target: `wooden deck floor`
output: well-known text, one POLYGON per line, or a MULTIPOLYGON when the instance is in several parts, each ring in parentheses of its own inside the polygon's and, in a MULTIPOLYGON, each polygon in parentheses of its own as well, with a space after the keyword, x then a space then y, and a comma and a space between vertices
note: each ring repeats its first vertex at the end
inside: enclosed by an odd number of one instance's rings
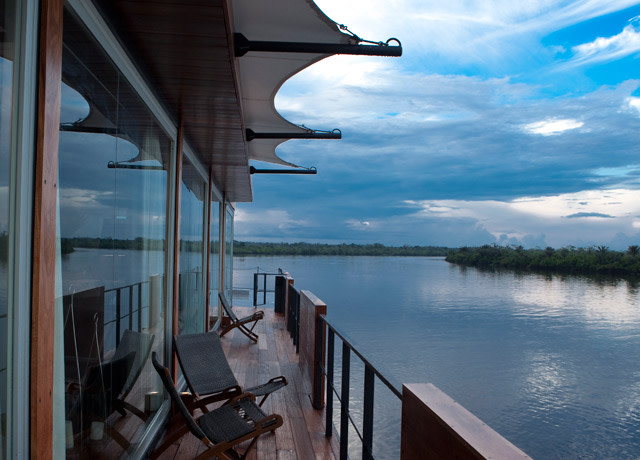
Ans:
MULTIPOLYGON (((265 309, 265 318, 255 327, 259 335, 258 343, 254 344, 238 331, 229 332, 222 340, 230 364, 240 384, 244 387, 248 387, 265 382, 270 378, 283 374, 289 382, 288 386, 271 395, 263 406, 266 413, 277 413, 283 416, 284 424, 275 433, 262 436, 247 457, 248 460, 334 460, 338 458, 338 448, 336 435, 327 439, 324 434, 324 411, 314 410, 311 405, 310 389, 303 379, 298 366, 298 357, 288 333, 285 329, 283 316, 273 314, 273 309, 265 309)), ((165 460, 180 460, 194 458, 206 449, 192 434, 187 434, 164 452, 160 459, 165 460)), ((233 307, 238 316, 252 312, 254 308, 233 307)))

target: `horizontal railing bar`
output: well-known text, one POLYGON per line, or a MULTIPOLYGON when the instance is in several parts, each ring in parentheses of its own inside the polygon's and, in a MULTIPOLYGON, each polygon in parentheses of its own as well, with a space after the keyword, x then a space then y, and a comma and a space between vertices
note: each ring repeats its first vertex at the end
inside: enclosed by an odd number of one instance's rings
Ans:
POLYGON ((104 290, 105 293, 112 292, 124 289, 128 289, 138 285, 147 284, 151 282, 147 280, 148 281, 143 281, 119 287, 104 290))
POLYGON ((146 309, 149 309, 150 307, 151 306, 147 305, 140 308, 134 310, 129 313, 126 314, 114 319, 108 321, 104 323, 104 326, 117 322, 122 319, 131 316, 135 313, 146 309))
POLYGON ((325 315, 319 315, 319 318, 344 342, 360 359, 365 365, 370 367, 378 378, 383 383, 400 399, 402 399, 402 393, 401 386, 393 382, 380 371, 367 359, 360 353, 350 339, 335 326, 329 322, 325 315))

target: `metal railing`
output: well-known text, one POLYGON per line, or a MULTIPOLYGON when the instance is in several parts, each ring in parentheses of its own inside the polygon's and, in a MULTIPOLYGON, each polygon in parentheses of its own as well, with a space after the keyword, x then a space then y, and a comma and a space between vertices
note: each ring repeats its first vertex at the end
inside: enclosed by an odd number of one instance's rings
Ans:
POLYGON ((324 315, 319 315, 316 334, 322 335, 326 325, 326 367, 323 367, 322 355, 324 351, 323 340, 318 340, 316 350, 319 369, 314 387, 316 391, 320 391, 322 383, 321 376, 326 375, 326 406, 325 435, 330 438, 333 433, 333 397, 336 396, 340 407, 339 441, 340 451, 340 460, 348 460, 349 439, 348 435, 350 423, 362 442, 362 460, 373 460, 374 414, 374 393, 376 378, 383 384, 401 401, 402 397, 401 386, 389 379, 377 368, 356 348, 351 340, 334 325, 330 323, 324 315), (362 430, 360 430, 349 408, 350 397, 351 353, 360 359, 364 366, 364 383, 362 403, 362 430), (335 352, 335 339, 336 335, 342 342, 341 373, 340 393, 334 384, 335 352))
POLYGON ((275 292, 275 286, 274 289, 267 289, 267 277, 270 276, 274 276, 274 277, 282 275, 283 273, 282 269, 278 269, 278 272, 274 273, 262 272, 258 272, 254 273, 253 278, 253 307, 259 306, 266 305, 267 301, 267 292, 275 292), (258 303, 258 298, 260 293, 264 294, 262 295, 262 303, 258 303), (262 287, 260 287, 260 281, 262 281, 262 287))
MULTIPOLYGON (((115 324, 115 347, 119 345, 122 329, 121 323, 126 322, 129 329, 134 330, 134 317, 137 312, 136 327, 137 332, 142 332, 143 322, 142 310, 149 309, 149 305, 142 305, 143 301, 143 285, 149 284, 149 281, 142 281, 137 283, 110 289, 104 291, 105 295, 109 293, 115 293, 115 319, 109 321, 105 321, 104 326, 105 330, 110 324, 115 324), (123 305, 125 298, 128 305, 128 313, 122 314, 123 305), (134 299, 136 302, 136 307, 134 310, 134 299), (136 287, 138 292, 133 294, 136 287)), ((149 295, 148 302, 150 302, 149 295)))

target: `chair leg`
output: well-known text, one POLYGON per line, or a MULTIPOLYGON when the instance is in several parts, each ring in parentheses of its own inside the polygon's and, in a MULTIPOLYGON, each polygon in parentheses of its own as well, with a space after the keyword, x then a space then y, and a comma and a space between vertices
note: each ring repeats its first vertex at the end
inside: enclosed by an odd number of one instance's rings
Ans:
POLYGON ((258 335, 253 332, 252 331, 252 330, 243 325, 239 325, 238 328, 239 329, 250 339, 254 342, 258 342, 258 335))

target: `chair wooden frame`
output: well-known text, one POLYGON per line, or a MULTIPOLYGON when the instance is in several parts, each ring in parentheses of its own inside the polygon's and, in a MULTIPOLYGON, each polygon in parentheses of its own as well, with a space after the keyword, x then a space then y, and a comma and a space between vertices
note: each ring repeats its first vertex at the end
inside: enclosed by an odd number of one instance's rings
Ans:
POLYGON ((258 340, 258 335, 253 331, 258 321, 264 318, 264 312, 259 310, 248 316, 239 319, 235 314, 225 295, 221 291, 218 295, 224 310, 231 321, 229 324, 221 328, 220 337, 222 337, 233 329, 237 328, 251 340, 256 344, 258 340))
POLYGON ((249 393, 243 393, 233 398, 226 404, 194 419, 184 403, 172 381, 169 370, 158 362, 156 352, 152 353, 153 366, 159 374, 166 389, 169 394, 175 409, 179 411, 186 423, 166 436, 162 444, 151 454, 151 459, 157 458, 167 448, 189 431, 200 440, 208 449, 198 456, 198 460, 216 457, 223 460, 244 460, 260 435, 274 431, 284 423, 281 416, 277 414, 266 415, 255 403, 255 396, 249 393), (250 442, 244 453, 240 454, 234 450, 237 445, 249 440, 250 442), (231 433, 239 425, 244 425, 241 430, 231 433))

